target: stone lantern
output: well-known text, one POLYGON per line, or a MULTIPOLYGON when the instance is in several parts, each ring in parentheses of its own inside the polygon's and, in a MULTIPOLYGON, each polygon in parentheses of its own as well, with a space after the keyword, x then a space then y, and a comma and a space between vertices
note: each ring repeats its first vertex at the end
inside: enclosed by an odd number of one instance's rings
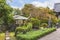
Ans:
POLYGON ((13 17, 15 20, 17 25, 18 23, 19 27, 20 25, 24 24, 24 20, 25 22, 28 18, 18 15, 14 15, 13 17))

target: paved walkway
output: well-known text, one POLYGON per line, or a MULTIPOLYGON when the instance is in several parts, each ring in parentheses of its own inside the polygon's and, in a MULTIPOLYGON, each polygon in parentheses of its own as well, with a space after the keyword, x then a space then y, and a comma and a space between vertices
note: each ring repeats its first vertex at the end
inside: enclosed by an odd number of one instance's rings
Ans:
POLYGON ((58 29, 54 32, 48 35, 46 35, 46 36, 39 39, 37 40, 60 40, 60 28, 58 29))

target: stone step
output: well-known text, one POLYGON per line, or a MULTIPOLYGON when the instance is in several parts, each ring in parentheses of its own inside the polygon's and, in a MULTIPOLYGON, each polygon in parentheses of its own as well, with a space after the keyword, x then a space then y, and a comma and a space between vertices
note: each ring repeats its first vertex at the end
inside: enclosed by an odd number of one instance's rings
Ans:
POLYGON ((10 40, 10 37, 6 37, 6 40, 10 40))

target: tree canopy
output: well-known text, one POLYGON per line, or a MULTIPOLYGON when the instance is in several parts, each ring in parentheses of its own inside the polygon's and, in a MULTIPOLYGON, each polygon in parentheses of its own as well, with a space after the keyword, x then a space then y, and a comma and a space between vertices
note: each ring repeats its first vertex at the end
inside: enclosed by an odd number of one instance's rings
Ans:
POLYGON ((27 17, 31 14, 31 17, 36 18, 40 20, 45 20, 43 21, 48 22, 49 18, 51 18, 52 22, 56 23, 57 22, 57 18, 54 14, 53 10, 52 10, 47 7, 46 8, 40 7, 35 7, 34 5, 30 4, 25 4, 23 9, 22 10, 22 11, 25 17, 26 15, 27 17), (28 16, 27 16, 27 15, 28 15, 28 16))
POLYGON ((7 4, 6 0, 0 0, 0 18, 2 18, 3 22, 4 26, 5 24, 6 29, 8 29, 8 23, 9 25, 8 21, 9 23, 9 17, 10 19, 9 14, 12 13, 12 8, 7 4))

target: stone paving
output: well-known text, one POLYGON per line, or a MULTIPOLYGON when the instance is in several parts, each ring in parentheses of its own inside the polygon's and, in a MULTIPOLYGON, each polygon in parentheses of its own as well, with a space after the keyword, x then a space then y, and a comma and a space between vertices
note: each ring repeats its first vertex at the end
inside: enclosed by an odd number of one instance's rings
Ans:
POLYGON ((60 28, 59 28, 54 32, 52 32, 52 33, 45 36, 37 40, 60 40, 60 28))
POLYGON ((5 40, 10 40, 10 36, 8 30, 5 34, 5 40))

